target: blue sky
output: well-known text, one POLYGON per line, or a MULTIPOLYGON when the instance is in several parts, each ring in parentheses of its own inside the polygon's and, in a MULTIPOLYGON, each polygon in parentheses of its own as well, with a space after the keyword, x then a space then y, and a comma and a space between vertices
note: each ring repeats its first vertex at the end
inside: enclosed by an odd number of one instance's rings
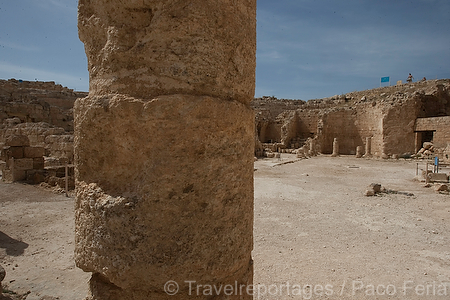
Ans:
MULTIPOLYGON (((380 0, 376 1, 370 0, 258 0, 257 21, 257 60, 255 96, 275 96, 279 98, 300 99, 304 100, 327 97, 354 91, 380 87, 380 77, 389 76, 393 85, 398 80, 405 81, 409 72, 418 80, 425 76, 429 79, 450 77, 450 1, 446 0, 380 0)), ((75 90, 88 91, 87 63, 83 45, 77 36, 77 0, 0 0, 0 79, 13 78, 27 80, 54 81, 75 90)))

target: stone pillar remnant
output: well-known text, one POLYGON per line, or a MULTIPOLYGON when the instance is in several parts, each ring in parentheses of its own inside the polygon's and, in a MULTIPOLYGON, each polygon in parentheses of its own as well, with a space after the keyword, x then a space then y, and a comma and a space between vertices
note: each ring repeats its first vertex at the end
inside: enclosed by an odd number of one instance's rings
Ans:
POLYGON ((311 139, 310 141, 309 150, 309 155, 311 156, 315 156, 316 154, 316 143, 315 139, 311 139))
POLYGON ((363 156, 363 150, 362 146, 357 146, 356 151, 356 158, 362 158, 363 156))
POLYGON ((371 157, 371 137, 366 137, 365 150, 364 158, 365 157, 371 157))
POLYGON ((333 145, 333 151, 331 156, 334 157, 339 156, 339 143, 337 138, 334 138, 333 145))
MULTIPOLYGON (((237 287, 252 285, 253 267, 252 263, 254 116, 250 106, 255 86, 256 0, 209 0, 153 1, 79 0, 79 36, 85 45, 90 76, 89 97, 77 100, 75 107, 76 222, 75 235, 76 240, 75 257, 77 266, 92 274, 89 299, 109 300, 128 299, 172 299, 170 295, 176 294, 176 299, 211 299, 210 295, 198 295, 188 281, 209 286, 230 284, 237 287)), ((217 299, 252 299, 252 295, 242 288, 232 293, 218 295, 217 299)))

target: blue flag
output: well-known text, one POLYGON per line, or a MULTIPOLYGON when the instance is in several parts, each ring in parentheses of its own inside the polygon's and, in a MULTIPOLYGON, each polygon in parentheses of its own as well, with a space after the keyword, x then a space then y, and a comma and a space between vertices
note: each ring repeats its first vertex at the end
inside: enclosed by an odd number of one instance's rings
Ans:
POLYGON ((381 77, 381 81, 382 83, 385 82, 389 82, 389 80, 390 82, 389 77, 381 77))

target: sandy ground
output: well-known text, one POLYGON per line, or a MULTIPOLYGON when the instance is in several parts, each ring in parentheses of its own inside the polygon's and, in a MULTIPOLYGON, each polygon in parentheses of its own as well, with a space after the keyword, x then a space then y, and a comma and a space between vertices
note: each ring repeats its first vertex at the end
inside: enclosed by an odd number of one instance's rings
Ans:
MULTIPOLYGON (((437 193, 414 180, 417 162, 401 160, 392 161, 357 159, 353 157, 332 157, 323 156, 297 161, 293 155, 283 154, 282 159, 263 159, 255 162, 255 186, 254 269, 255 299, 450 299, 450 195, 437 193), (384 194, 366 198, 363 193, 368 185, 377 182, 388 189, 415 194, 409 197, 403 194, 384 194)), ((73 198, 55 194, 36 186, 0 183, 0 263, 8 273, 3 283, 6 288, 24 296, 28 300, 50 300, 54 299, 81 300, 86 294, 89 275, 76 268, 73 261, 73 198)), ((4 294, 8 300, 15 298, 4 294)))

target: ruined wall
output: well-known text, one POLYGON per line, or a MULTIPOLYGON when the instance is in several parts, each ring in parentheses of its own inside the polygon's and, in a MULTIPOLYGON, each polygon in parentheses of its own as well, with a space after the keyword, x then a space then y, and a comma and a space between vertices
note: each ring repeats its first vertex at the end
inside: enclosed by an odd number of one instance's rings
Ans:
POLYGON ((320 110, 313 109, 309 110, 300 109, 296 111, 298 116, 297 129, 297 136, 301 139, 306 139, 315 135, 317 135, 318 131, 318 123, 322 113, 320 110))
POLYGON ((450 116, 443 117, 419 118, 415 122, 415 131, 434 131, 433 138, 433 143, 435 147, 440 148, 446 148, 450 141, 450 116))
POLYGON ((322 134, 319 140, 322 153, 328 154, 332 154, 332 147, 334 138, 338 139, 340 147, 340 154, 353 154, 356 148, 361 142, 361 137, 359 137, 355 123, 355 119, 352 110, 345 110, 330 111, 324 114, 322 118, 324 124, 322 134))
POLYGON ((416 99, 413 98, 408 101, 402 102, 398 102, 394 105, 392 105, 388 108, 383 116, 383 146, 382 153, 389 155, 395 154, 414 153, 415 149, 415 143, 414 126, 417 115, 417 110, 416 99))
MULTIPOLYGON (((269 97, 258 99, 253 104, 257 112, 262 109, 270 112, 264 122, 268 124, 276 122, 280 124, 296 124, 296 128, 292 132, 292 126, 271 127, 279 131, 280 141, 294 136, 300 140, 312 133, 317 137, 317 141, 322 153, 331 154, 334 137, 338 139, 341 154, 355 154, 357 146, 364 146, 367 137, 371 137, 372 145, 372 154, 377 157, 385 157, 396 154, 414 153, 416 147, 415 143, 414 125, 417 117, 433 117, 445 115, 450 115, 450 107, 446 104, 450 103, 450 79, 433 80, 350 93, 343 95, 307 101, 292 100, 290 104, 285 100, 279 101, 269 97), (297 118, 292 118, 292 111, 296 111, 297 118), (283 107, 287 113, 283 114, 283 107)), ((444 127, 439 126, 440 133, 435 134, 440 141, 447 139, 444 127)), ((276 137, 276 132, 270 134, 276 137)))
MULTIPOLYGON (((186 280, 194 280, 203 284, 251 284, 253 272, 251 253, 253 245, 253 186, 254 114, 249 105, 254 93, 256 36, 256 0, 186 1, 94 1, 80 0, 79 5, 79 31, 88 58, 90 77, 90 95, 75 103, 75 155, 77 194, 76 206, 75 257, 77 266, 92 274, 89 299, 170 299, 164 291, 164 284, 171 279, 181 284, 175 299, 211 299, 207 296, 189 295, 186 280)), ((252 299, 251 295, 219 295, 217 299, 252 299)))
POLYGON ((80 97, 85 97, 88 93, 77 92, 52 82, 38 82, 22 81, 12 79, 8 80, 0 80, 0 125, 5 119, 18 117, 22 123, 27 123, 45 122, 54 126, 63 128, 67 131, 73 131, 73 113, 72 108, 76 99, 80 97))

